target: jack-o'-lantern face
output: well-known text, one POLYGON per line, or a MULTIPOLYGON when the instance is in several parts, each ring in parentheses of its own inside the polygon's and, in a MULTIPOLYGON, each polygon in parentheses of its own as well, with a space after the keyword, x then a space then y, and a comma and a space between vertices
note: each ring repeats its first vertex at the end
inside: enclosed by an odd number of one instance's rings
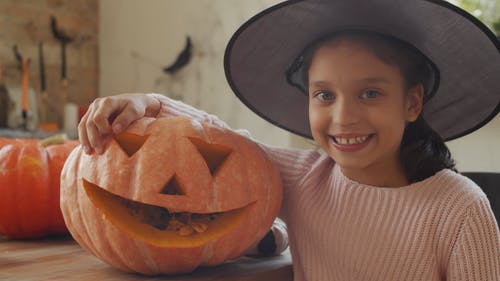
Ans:
MULTIPOLYGON (((248 207, 256 201, 242 202, 241 207, 234 209, 210 209, 217 212, 205 213, 211 208, 207 205, 204 210, 199 209, 195 214, 196 206, 189 209, 189 204, 200 205, 209 198, 215 198, 214 194, 207 198, 200 198, 199 194, 189 195, 183 185, 189 184, 192 176, 188 175, 185 181, 174 171, 163 186, 155 185, 162 188, 150 190, 155 197, 162 198, 165 203, 161 205, 154 205, 126 198, 112 193, 84 179, 83 184, 88 197, 110 222, 123 231, 133 236, 160 246, 183 247, 199 246, 227 232, 241 222, 248 207)), ((222 145, 205 143, 202 139, 187 137, 185 138, 193 144, 186 151, 186 155, 193 155, 194 160, 188 167, 201 166, 199 170, 209 177, 215 177, 219 169, 233 150, 222 145)), ((116 136, 115 140, 129 157, 133 156, 144 144, 149 136, 140 136, 126 132, 116 136)), ((203 184, 208 184, 206 194, 213 193, 212 183, 202 182, 198 186, 193 182, 194 187, 198 189, 192 192, 199 192, 203 184)))
POLYGON ((69 230, 80 244, 109 263, 125 270, 141 272, 146 274, 187 272, 199 265, 213 265, 238 256, 255 243, 267 232, 279 209, 281 198, 281 184, 277 172, 259 147, 249 140, 232 132, 185 118, 170 118, 166 119, 143 119, 135 123, 126 132, 116 136, 102 155, 86 155, 78 148, 70 156, 63 170, 61 186, 61 205, 69 230), (134 265, 119 264, 109 248, 125 247, 127 253, 136 251, 134 265), (143 261, 145 249, 149 250, 150 260, 143 261), (184 257, 184 263, 178 261, 178 257, 184 257))

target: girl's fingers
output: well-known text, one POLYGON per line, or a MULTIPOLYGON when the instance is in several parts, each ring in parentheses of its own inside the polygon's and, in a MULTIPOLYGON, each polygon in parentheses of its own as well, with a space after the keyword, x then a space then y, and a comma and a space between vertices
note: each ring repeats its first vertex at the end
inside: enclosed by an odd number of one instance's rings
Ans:
POLYGON ((113 115, 120 114, 121 109, 120 100, 115 100, 111 98, 103 98, 96 101, 96 106, 92 116, 92 120, 98 131, 100 138, 104 138, 107 135, 111 133, 110 117, 113 115))
POLYGON ((78 127, 79 133, 79 139, 87 155, 94 151, 99 154, 103 152, 109 136, 114 133, 115 134, 121 132, 126 128, 134 121, 144 116, 147 108, 147 102, 144 101, 145 97, 132 94, 126 94, 117 96, 98 98, 90 105, 88 111, 82 118, 78 127))
POLYGON ((130 101, 126 103, 126 104, 123 110, 116 117, 112 125, 112 130, 115 134, 119 133, 129 126, 132 122, 144 116, 145 114, 145 109, 144 107, 130 101))
POLYGON ((92 153, 92 148, 91 150, 90 144, 88 140, 87 130, 86 125, 88 117, 88 112, 90 111, 87 111, 87 112, 82 118, 78 126, 78 133, 79 141, 85 153, 90 154, 92 153))
POLYGON ((90 150, 93 150, 100 155, 104 150, 106 139, 111 133, 110 118, 114 115, 121 114, 122 105, 124 102, 119 99, 114 99, 113 97, 97 98, 92 104, 91 109, 88 113, 86 122, 84 123, 86 134, 90 148, 90 150))
POLYGON ((96 124, 96 117, 99 121, 98 116, 102 107, 103 98, 98 98, 92 103, 88 110, 86 115, 82 119, 80 123, 79 127, 81 127, 82 137, 82 142, 87 146, 86 150, 89 154, 93 151, 100 153, 102 150, 103 144, 102 146, 104 136, 101 134, 99 129, 96 124))
POLYGON ((93 122, 87 122, 87 135, 90 147, 96 152, 96 153, 101 154, 103 150, 102 142, 102 138, 99 134, 97 128, 94 124, 93 122))

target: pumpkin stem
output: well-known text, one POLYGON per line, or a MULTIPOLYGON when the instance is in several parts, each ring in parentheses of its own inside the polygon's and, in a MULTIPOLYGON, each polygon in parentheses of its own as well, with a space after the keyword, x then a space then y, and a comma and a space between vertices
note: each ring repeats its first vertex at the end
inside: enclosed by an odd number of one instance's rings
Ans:
POLYGON ((43 139, 39 142, 42 147, 48 147, 54 145, 62 144, 66 142, 67 140, 67 135, 63 133, 64 134, 57 134, 43 139))

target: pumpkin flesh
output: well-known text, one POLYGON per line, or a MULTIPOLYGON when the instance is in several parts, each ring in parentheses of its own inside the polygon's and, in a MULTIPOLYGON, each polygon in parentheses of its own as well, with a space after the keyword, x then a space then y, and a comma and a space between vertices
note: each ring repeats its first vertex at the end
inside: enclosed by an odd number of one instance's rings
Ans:
MULTIPOLYGON (((178 230, 169 230, 162 227, 155 226, 154 222, 149 223, 144 221, 149 219, 142 217, 138 214, 145 214, 138 210, 141 206, 160 213, 164 208, 129 200, 109 192, 89 182, 84 180, 83 184, 86 193, 90 200, 102 213, 104 219, 108 220, 119 229, 135 238, 140 239, 150 244, 161 247, 173 247, 184 248, 199 247, 213 239, 215 239, 228 232, 241 222, 245 216, 248 208, 253 204, 237 209, 228 211, 222 213, 202 214, 192 214, 188 212, 181 213, 184 215, 194 216, 191 222, 208 225, 206 231, 184 236, 180 235, 178 230), (131 207, 131 202, 133 205, 133 210, 131 207)), ((157 221, 157 223, 168 223, 169 218, 164 218, 163 221, 157 221)), ((150 214, 152 217, 156 214, 150 214)))

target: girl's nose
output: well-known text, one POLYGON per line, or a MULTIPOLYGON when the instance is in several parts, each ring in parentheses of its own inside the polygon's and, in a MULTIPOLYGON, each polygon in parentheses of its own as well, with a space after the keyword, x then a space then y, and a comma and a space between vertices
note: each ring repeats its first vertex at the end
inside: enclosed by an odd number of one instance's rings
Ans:
POLYGON ((347 126, 355 124, 359 121, 360 117, 360 109, 357 103, 347 98, 338 98, 335 103, 332 109, 332 122, 337 125, 342 126, 347 126))

